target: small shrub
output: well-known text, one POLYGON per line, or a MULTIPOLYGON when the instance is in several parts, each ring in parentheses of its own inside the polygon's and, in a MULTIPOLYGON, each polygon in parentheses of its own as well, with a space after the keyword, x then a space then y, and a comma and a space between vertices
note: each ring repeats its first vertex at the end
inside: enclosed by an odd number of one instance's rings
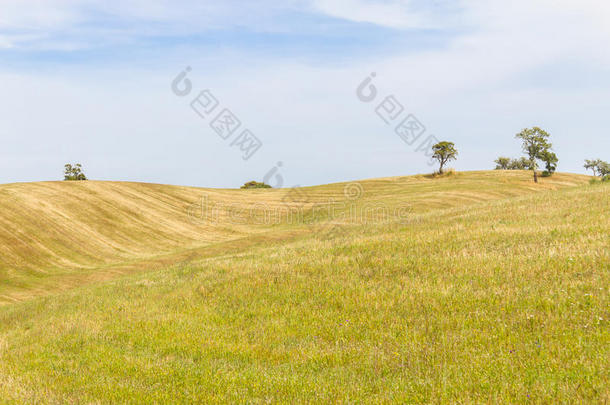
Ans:
POLYGON ((250 181, 241 186, 241 189, 260 189, 273 188, 269 185, 264 183, 265 182, 250 181))
POLYGON ((595 184, 599 184, 607 182, 610 182, 610 175, 606 175, 606 176, 599 178, 593 178, 589 180, 589 184, 593 185, 595 184))
POLYGON ((448 177, 454 176, 456 173, 455 169, 451 168, 441 173, 437 171, 435 171, 432 175, 433 178, 448 177))

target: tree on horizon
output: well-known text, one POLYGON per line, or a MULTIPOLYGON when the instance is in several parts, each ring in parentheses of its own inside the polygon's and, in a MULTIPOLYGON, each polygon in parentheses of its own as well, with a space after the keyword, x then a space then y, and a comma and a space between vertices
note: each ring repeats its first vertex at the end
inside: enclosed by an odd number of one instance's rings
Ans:
POLYGON ((552 147, 552 144, 548 142, 549 133, 538 127, 524 129, 514 137, 522 140, 523 144, 522 145, 523 152, 527 154, 530 164, 530 168, 534 173, 534 181, 538 184, 538 175, 537 171, 538 165, 538 160, 544 161, 547 165, 547 174, 549 175, 555 171, 558 160, 557 156, 551 151, 552 147))
POLYGON ((73 166, 70 164, 66 164, 64 167, 64 181, 82 181, 87 180, 86 176, 82 170, 82 164, 78 163, 73 166))
POLYGON ((452 160, 456 160, 457 158, 458 152, 453 142, 443 141, 436 144, 432 147, 433 152, 434 152, 432 157, 439 162, 440 166, 439 170, 439 174, 443 174, 443 169, 446 163, 452 160))

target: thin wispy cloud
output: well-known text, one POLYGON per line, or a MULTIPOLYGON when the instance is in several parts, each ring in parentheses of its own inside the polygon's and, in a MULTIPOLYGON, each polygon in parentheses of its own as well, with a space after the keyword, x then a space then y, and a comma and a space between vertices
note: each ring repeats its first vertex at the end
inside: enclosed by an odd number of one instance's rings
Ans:
POLYGON ((206 1, 176 1, 160 0, 142 1, 138 0, 118 1, 84 0, 80 1, 66 0, 39 1, 35 0, 3 0, 1 4, 0 33, 5 43, 14 48, 20 47, 34 49, 38 46, 48 49, 50 43, 55 42, 60 49, 65 48, 65 43, 79 44, 82 49, 120 42, 132 42, 140 38, 164 36, 186 36, 213 30, 225 30, 237 27, 248 27, 252 29, 273 29, 272 19, 293 9, 292 2, 262 1, 258 2, 242 1, 228 2, 206 1), (23 34, 31 34, 25 38, 23 34))
POLYGON ((410 2, 404 1, 376 2, 372 2, 364 0, 314 0, 313 5, 315 10, 328 15, 356 22, 375 24, 398 29, 415 28, 426 28, 430 26, 431 21, 421 14, 410 9, 410 2))

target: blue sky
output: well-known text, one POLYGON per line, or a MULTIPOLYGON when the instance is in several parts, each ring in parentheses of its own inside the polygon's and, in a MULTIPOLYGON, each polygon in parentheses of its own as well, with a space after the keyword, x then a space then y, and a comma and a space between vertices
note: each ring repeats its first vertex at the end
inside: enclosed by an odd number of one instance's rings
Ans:
POLYGON ((0 0, 0 140, 0 183, 61 179, 63 163, 82 162, 90 179, 140 181, 215 187, 236 187, 251 179, 260 180, 280 162, 283 186, 320 184, 329 182, 430 172, 429 160, 416 144, 408 145, 393 132, 398 120, 388 126, 374 110, 390 94, 405 108, 401 117, 412 114, 426 127, 426 136, 455 142, 461 155, 453 165, 458 170, 490 169, 498 155, 519 156, 521 152, 513 134, 535 124, 549 130, 560 162, 559 171, 582 172, 584 158, 609 159, 610 92, 610 4, 591 0, 488 1, 470 0, 442 1, 376 0, 192 1, 0 0), (200 118, 189 104, 205 88, 219 100, 219 108, 229 108, 242 123, 235 137, 246 127, 262 142, 262 147, 247 161, 239 149, 210 129, 212 117, 200 118), (188 96, 178 97, 170 90, 173 79, 189 65, 193 90, 188 96), (367 104, 357 98, 355 89, 373 71, 378 98, 367 104))

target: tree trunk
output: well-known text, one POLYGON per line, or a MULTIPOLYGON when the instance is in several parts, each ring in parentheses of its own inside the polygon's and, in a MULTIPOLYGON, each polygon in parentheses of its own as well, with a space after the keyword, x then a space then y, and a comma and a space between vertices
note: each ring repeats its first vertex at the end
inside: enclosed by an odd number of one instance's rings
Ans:
POLYGON ((537 172, 534 168, 534 179, 535 183, 538 183, 538 177, 537 172))

